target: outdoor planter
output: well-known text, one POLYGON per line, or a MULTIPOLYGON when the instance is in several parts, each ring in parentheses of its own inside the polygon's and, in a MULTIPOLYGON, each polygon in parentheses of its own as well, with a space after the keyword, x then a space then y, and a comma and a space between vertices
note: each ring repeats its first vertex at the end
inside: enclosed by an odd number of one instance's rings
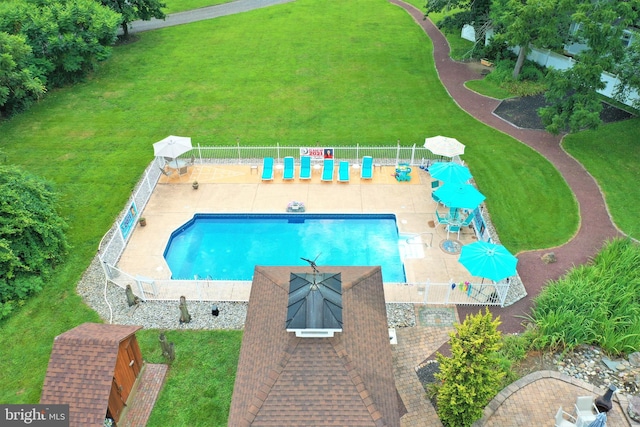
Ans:
POLYGON ((199 188, 199 183, 196 181, 194 181, 192 185, 192 187, 195 191, 196 190, 199 188))
POLYGON ((146 218, 143 217, 139 219, 139 222, 140 226, 146 226, 146 218))

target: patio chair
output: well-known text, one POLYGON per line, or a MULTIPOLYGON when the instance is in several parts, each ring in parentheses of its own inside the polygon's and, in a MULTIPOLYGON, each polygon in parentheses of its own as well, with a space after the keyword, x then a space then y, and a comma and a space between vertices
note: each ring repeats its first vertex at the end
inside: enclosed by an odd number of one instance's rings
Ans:
POLYGON ((339 166, 338 182, 349 182, 350 177, 349 172, 349 162, 347 161, 340 161, 339 166))
POLYGON ((334 160, 332 159, 324 159, 322 174, 322 176, 321 180, 324 181, 333 181, 334 167, 334 160))
POLYGON ((591 396, 577 396, 575 407, 576 411, 576 419, 578 420, 578 424, 586 426, 595 420, 597 415, 599 412, 594 402, 594 398, 591 396))
POLYGON ((162 174, 166 176, 170 176, 172 173, 172 171, 166 171, 164 168, 160 167, 159 168, 162 174))
POLYGON ((468 214, 464 221, 458 226, 456 230, 448 230, 451 231, 456 232, 457 230, 458 239, 459 241, 460 237, 460 232, 464 227, 468 227, 471 223, 475 214, 471 213, 469 214, 468 214))
POLYGON ((361 179, 372 179, 373 171, 373 158, 370 156, 364 156, 363 158, 361 172, 361 179))
POLYGON ((306 179, 311 179, 311 157, 309 156, 301 156, 300 178, 301 180, 306 179))
POLYGON ((284 158, 284 163, 283 180, 290 180, 294 179, 294 172, 295 168, 294 163, 294 158, 289 156, 284 158))
POLYGON ((442 217, 436 209, 435 213, 437 221, 437 222, 439 225, 443 225, 446 227, 449 223, 449 221, 447 217, 442 217))
POLYGON ((263 165, 262 180, 265 181, 273 180, 274 174, 274 168, 273 170, 274 161, 273 157, 265 157, 263 160, 263 165))
POLYGON ((555 418, 555 427, 576 427, 576 418, 564 411, 563 412, 562 405, 557 412, 555 418), (574 423, 564 418, 566 417, 574 421, 574 423))

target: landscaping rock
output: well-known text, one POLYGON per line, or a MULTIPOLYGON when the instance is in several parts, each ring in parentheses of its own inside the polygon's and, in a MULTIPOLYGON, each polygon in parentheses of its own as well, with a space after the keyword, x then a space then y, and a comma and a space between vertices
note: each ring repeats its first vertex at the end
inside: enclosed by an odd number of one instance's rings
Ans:
POLYGON ((640 397, 636 396, 634 396, 629 399, 629 402, 627 410, 630 418, 634 420, 635 421, 640 422, 640 397))
POLYGON ((557 258, 554 252, 551 252, 543 254, 541 258, 544 263, 547 264, 553 263, 557 262, 557 258))

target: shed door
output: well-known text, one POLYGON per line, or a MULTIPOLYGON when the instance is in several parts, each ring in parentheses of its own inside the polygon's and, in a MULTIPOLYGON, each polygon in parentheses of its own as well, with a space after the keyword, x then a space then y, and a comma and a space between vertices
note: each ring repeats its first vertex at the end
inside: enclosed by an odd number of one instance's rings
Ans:
POLYGON ((116 379, 114 376, 112 380, 112 385, 109 398, 108 408, 113 418, 116 423, 120 420, 120 416, 125 405, 125 401, 122 395, 122 386, 118 384, 116 379))

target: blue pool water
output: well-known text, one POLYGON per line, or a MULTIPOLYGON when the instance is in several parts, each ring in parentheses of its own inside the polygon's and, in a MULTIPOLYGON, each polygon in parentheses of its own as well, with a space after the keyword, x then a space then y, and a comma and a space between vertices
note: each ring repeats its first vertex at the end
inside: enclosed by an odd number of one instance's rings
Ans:
POLYGON ((399 237, 394 215, 386 214, 233 214, 196 214, 191 220, 172 233, 164 254, 174 279, 252 280, 255 265, 270 266, 304 266, 309 264, 299 258, 315 259, 318 266, 328 265, 343 266, 381 266, 384 282, 405 282, 405 273, 398 246, 399 237))

